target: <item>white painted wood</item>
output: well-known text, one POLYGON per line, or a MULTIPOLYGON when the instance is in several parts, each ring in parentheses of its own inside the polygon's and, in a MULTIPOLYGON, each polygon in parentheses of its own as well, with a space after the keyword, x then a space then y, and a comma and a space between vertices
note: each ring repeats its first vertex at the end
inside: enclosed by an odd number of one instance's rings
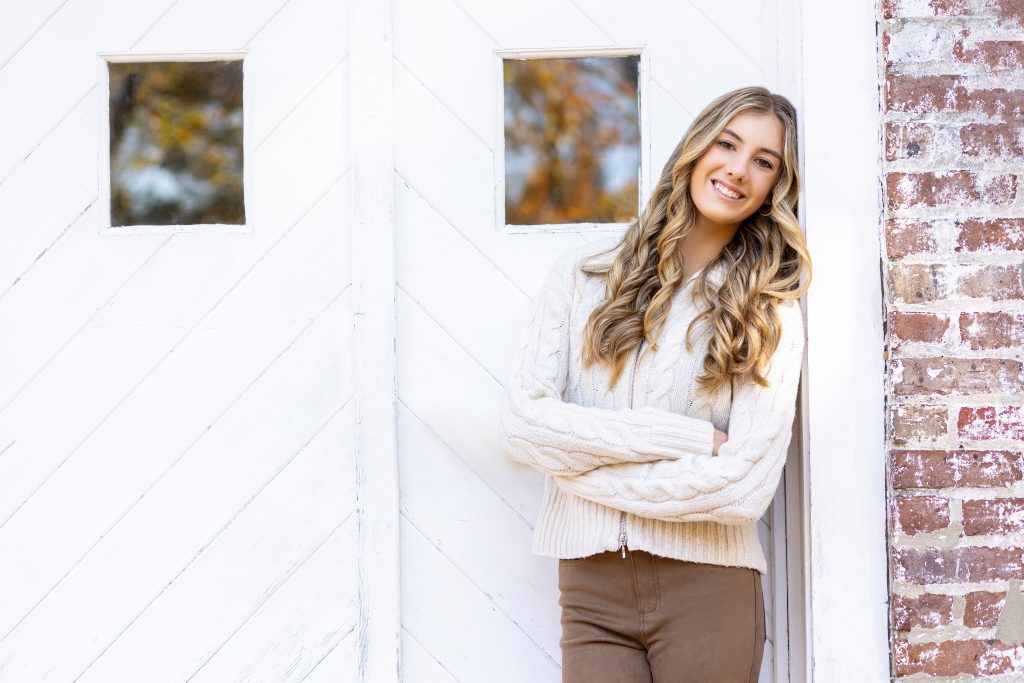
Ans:
POLYGON ((887 588, 883 357, 883 311, 880 281, 880 185, 879 68, 874 3, 823 4, 802 2, 803 124, 806 220, 810 252, 815 256, 815 278, 807 298, 808 348, 804 406, 809 451, 805 452, 810 539, 809 571, 812 680, 825 682, 889 680, 887 588))
POLYGON ((357 478, 358 575, 358 680, 384 683, 400 681, 401 644, 398 475, 396 425, 396 364, 395 351, 396 281, 393 172, 395 167, 393 128, 394 107, 393 92, 392 1, 351 0, 349 16, 351 49, 351 84, 350 115, 353 173, 353 209, 350 222, 352 244, 354 397, 356 426, 355 451, 357 478))
POLYGON ((316 667, 312 672, 302 679, 302 683, 337 683, 341 681, 352 681, 357 680, 358 671, 358 652, 356 635, 353 630, 343 641, 333 648, 330 652, 316 667))
MULTIPOLYGON (((236 636, 240 630, 259 626, 252 620, 276 598, 289 597, 283 605, 293 612, 303 602, 311 611, 300 618, 283 619, 281 615, 266 624, 276 630, 290 622, 303 630, 315 624, 310 616, 319 614, 332 599, 339 610, 355 599, 355 567, 345 560, 354 542, 354 473, 351 460, 336 457, 339 452, 351 451, 351 405, 348 400, 261 491, 245 507, 217 537, 217 543, 194 559, 90 665, 77 679, 82 683, 160 678, 169 681, 196 680, 225 681, 229 670, 218 669, 220 653, 233 648, 247 659, 243 670, 250 679, 256 667, 270 670, 298 666, 309 670, 324 653, 337 627, 348 631, 355 623, 320 624, 321 633, 293 633, 277 642, 249 642, 236 636), (319 577, 304 570, 310 565, 325 574, 319 577), (168 648, 164 638, 172 634, 174 647, 168 648), (192 617, 197 613, 205 614, 200 622, 192 617)), ((160 520, 146 519, 146 512, 139 510, 133 516, 151 537, 124 542, 142 550, 150 543, 172 544, 160 530, 160 520)), ((177 511, 154 494, 150 507, 155 513, 170 517, 177 511)), ((356 613, 350 610, 341 618, 350 620, 356 613)), ((255 680, 273 680, 266 673, 255 680)), ((196 506, 195 494, 186 504, 196 506)))
MULTIPOLYGON (((273 360, 206 430, 162 416, 171 425, 166 434, 150 434, 154 427, 134 434, 127 424, 106 423, 113 433, 104 442, 94 441, 103 451, 70 460, 2 531, 3 556, 36 558, 37 569, 50 568, 40 562, 91 542, 80 559, 60 563, 70 569, 53 584, 49 576, 8 576, 12 572, 25 572, 26 566, 3 564, 4 580, 26 588, 26 596, 8 596, 3 602, 4 638, 0 643, 0 657, 5 663, 5 674, 17 680, 54 680, 78 674, 148 608, 154 599, 213 542, 286 467, 343 406, 342 387, 349 386, 348 369, 336 361, 335 342, 344 339, 351 311, 347 300, 336 297, 273 360), (61 658, 55 663, 46 655, 59 642, 61 658), (156 451, 154 437, 170 443, 164 454, 156 451), (11 620, 24 614, 27 602, 30 610, 8 634, 11 620), (45 556, 35 534, 49 538, 45 556), (74 511, 58 517, 53 510, 74 511), (184 438, 184 448, 173 441, 184 438), (104 485, 117 480, 118 487, 104 485)), ((184 349, 177 375, 187 377, 203 358, 217 358, 238 347, 239 333, 213 333, 192 353, 184 349), (217 338, 232 342, 220 350, 209 345, 217 338)), ((298 532, 288 543, 302 543, 309 539, 298 532)), ((171 395, 196 395, 187 386, 171 395)), ((123 417, 137 423, 144 412, 123 417)), ((150 412, 156 405, 137 404, 150 412)), ((160 391, 150 401, 162 400, 160 391)), ((272 515, 285 516, 279 508, 272 515)))
POLYGON ((402 618, 404 627, 456 680, 517 683, 528 681, 555 683, 561 679, 560 668, 507 614, 498 609, 486 595, 403 515, 401 527, 402 561, 406 570, 402 572, 402 618))
MULTIPOLYGON (((451 563, 464 571, 473 568, 473 585, 492 600, 497 609, 514 617, 516 624, 553 659, 559 658, 560 618, 557 589, 550 584, 551 563, 521 551, 529 542, 533 527, 492 489, 482 483, 470 466, 452 454, 430 428, 404 408, 399 412, 399 441, 404 444, 401 474, 401 510, 405 518, 442 551, 451 563)), ((478 652, 475 656, 484 661, 493 655, 488 652, 478 652)), ((410 573, 416 575, 416 566, 406 566, 410 573)), ((496 642, 490 648, 502 648, 502 643, 496 642)))
POLYGON ((186 680, 197 670, 209 680, 354 680, 357 667, 353 436, 338 426, 352 417, 350 221, 347 4, 323 0, 230 0, 213 6, 198 0, 136 2, 71 0, 32 8, 53 13, 0 69, 0 100, 34 105, 3 108, 0 118, 19 134, 0 139, 0 321, 9 332, 0 343, 0 552, 14 561, 0 562, 0 678, 7 680, 149 680, 186 680), (255 170, 250 233, 99 234, 97 53, 246 52, 247 170, 255 170))

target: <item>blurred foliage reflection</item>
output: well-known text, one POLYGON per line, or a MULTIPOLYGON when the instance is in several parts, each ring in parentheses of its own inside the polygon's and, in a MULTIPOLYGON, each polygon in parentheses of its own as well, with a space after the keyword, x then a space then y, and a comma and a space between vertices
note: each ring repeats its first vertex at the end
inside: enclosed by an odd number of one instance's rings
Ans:
POLYGON ((111 207, 113 225, 244 224, 242 105, 242 61, 205 61, 109 63, 110 103, 111 207))
POLYGON ((506 224, 522 225, 588 222, 629 222, 637 215, 640 148, 638 93, 639 56, 532 59, 508 59, 504 61, 505 202, 506 224))

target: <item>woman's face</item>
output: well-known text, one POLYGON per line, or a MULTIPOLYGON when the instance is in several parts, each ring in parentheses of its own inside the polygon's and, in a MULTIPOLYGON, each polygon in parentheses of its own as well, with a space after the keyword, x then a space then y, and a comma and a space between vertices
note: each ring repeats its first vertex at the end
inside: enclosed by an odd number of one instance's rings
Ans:
POLYGON ((697 161, 690 179, 690 193, 698 212, 709 222, 720 226, 735 227, 761 207, 768 199, 782 169, 783 125, 774 114, 746 111, 732 117, 721 134, 697 161))

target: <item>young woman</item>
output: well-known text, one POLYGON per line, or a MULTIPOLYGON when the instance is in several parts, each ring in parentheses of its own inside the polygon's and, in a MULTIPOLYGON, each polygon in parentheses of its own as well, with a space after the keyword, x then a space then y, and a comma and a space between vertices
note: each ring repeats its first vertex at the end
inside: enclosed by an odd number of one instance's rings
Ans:
POLYGON ((768 570, 756 527, 775 494, 790 440, 804 347, 804 327, 798 299, 810 285, 810 260, 796 214, 799 191, 796 116, 791 102, 758 86, 725 93, 697 116, 670 157, 644 211, 619 240, 575 248, 561 255, 546 279, 510 382, 500 420, 509 457, 545 472, 545 493, 533 536, 533 553, 559 558, 563 681, 757 682, 766 637, 760 575, 768 570))

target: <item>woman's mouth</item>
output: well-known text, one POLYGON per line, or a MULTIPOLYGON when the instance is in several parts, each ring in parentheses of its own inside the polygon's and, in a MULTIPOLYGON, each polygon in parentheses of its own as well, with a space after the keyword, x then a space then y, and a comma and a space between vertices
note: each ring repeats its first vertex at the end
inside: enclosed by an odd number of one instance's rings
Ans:
POLYGON ((712 178, 711 183, 718 194, 724 198, 734 201, 742 199, 744 195, 728 188, 712 178))

